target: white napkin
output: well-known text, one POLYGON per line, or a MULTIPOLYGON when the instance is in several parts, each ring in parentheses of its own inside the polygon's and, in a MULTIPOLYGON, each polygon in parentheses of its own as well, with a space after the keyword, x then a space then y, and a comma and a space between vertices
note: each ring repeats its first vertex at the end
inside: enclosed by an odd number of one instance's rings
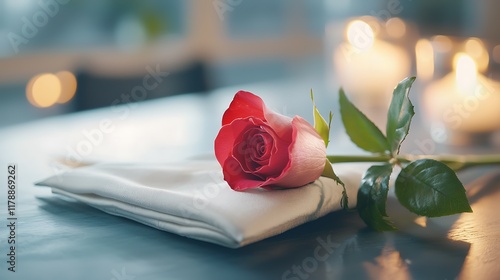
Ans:
MULTIPOLYGON (((322 177, 310 184, 303 187, 283 190, 274 190, 254 189, 242 192, 233 191, 222 178, 222 172, 216 160, 196 160, 173 164, 162 165, 154 164, 99 164, 73 169, 61 174, 56 175, 36 184, 52 187, 52 192, 73 198, 110 214, 125 217, 156 228, 188 237, 234 248, 246 245, 281 233, 302 224, 316 219, 340 208, 342 188, 331 179, 322 177)), ((364 169, 358 164, 337 164, 333 167, 346 185, 349 198, 349 207, 355 207, 357 192, 364 169)))

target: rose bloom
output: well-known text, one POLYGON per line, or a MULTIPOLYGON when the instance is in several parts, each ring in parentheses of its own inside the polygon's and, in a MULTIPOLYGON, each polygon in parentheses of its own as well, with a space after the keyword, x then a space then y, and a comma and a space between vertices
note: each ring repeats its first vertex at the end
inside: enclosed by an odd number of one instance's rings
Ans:
POLYGON ((223 170, 224 178, 232 189, 239 191, 252 188, 262 187, 266 188, 273 187, 291 188, 305 185, 319 178, 323 171, 326 160, 326 150, 324 141, 312 126, 305 120, 298 116, 291 118, 279 114, 267 109, 261 98, 249 92, 238 91, 229 107, 223 115, 222 126, 215 140, 215 155, 223 170))

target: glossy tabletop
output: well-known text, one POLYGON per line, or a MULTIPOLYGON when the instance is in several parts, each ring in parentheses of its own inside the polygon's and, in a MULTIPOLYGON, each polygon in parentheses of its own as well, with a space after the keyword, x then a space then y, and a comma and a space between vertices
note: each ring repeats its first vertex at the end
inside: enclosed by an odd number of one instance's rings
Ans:
MULTIPOLYGON (((498 279, 500 250, 500 173, 494 168, 472 169, 459 175, 466 185, 474 213, 433 219, 416 219, 389 199, 389 213, 400 227, 401 231, 381 233, 368 230, 355 212, 337 212, 263 241, 238 249, 231 249, 163 232, 123 218, 112 216, 80 203, 52 194, 48 188, 33 186, 34 182, 68 169, 63 163, 76 165, 102 161, 168 162, 212 153, 213 140, 219 128, 221 115, 238 88, 225 88, 214 92, 183 95, 139 103, 126 103, 113 107, 56 117, 0 129, 0 200, 0 279, 296 279, 498 279), (8 271, 10 224, 7 206, 7 173, 9 164, 15 164, 17 169, 15 237, 15 272, 8 271)), ((335 93, 313 82, 283 81, 241 87, 262 96, 271 109, 290 116, 298 114, 311 121, 309 89, 315 87, 316 101, 323 112, 332 109, 338 117, 335 93)), ((360 153, 349 141, 337 116, 334 123, 332 153, 360 153)), ((411 151, 417 149, 420 143, 431 143, 428 135, 417 121, 404 149, 411 151)))

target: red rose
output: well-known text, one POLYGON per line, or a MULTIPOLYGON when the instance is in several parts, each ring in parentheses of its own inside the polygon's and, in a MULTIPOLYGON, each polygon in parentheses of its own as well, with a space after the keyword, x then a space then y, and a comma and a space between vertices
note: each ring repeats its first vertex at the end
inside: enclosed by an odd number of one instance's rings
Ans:
POLYGON ((322 174, 326 160, 326 152, 325 143, 313 127, 301 117, 295 115, 293 119, 279 114, 267 109, 261 98, 249 92, 239 91, 224 114, 222 121, 222 126, 215 140, 215 155, 223 169, 224 179, 232 189, 240 191, 251 188, 275 186, 289 188, 302 186, 315 180, 322 174))

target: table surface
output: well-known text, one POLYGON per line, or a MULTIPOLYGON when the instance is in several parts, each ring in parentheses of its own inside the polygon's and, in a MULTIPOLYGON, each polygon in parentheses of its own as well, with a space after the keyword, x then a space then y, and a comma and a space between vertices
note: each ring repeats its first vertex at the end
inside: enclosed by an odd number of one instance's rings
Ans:
MULTIPOLYGON (((169 162, 212 152, 213 140, 219 128, 221 115, 238 88, 226 88, 209 93, 191 94, 138 103, 125 103, 114 107, 55 117, 0 129, 0 168, 7 169, 8 164, 17 164, 16 245, 16 273, 7 270, 8 235, 6 184, 2 182, 0 208, 0 279, 287 279, 487 279, 493 279, 500 275, 500 221, 497 216, 500 211, 500 173, 494 168, 479 168, 461 173, 460 177, 466 185, 474 213, 431 219, 419 219, 415 221, 390 198, 389 213, 401 230, 381 233, 368 230, 355 212, 336 212, 266 240, 238 249, 230 249, 164 232, 126 219, 110 215, 80 203, 52 194, 48 188, 35 187, 33 183, 66 169, 60 162, 134 161, 149 162, 169 162)), ((309 89, 314 82, 295 81, 247 85, 243 88, 261 95, 272 109, 290 116, 298 114, 311 121, 309 89)), ((333 140, 329 153, 360 153, 349 141, 337 117, 334 121, 333 140)), ((424 143, 435 153, 444 148, 433 143, 417 119, 413 124, 415 131, 407 139, 406 150, 415 150, 424 143)), ((320 84, 315 91, 317 104, 323 112, 336 107, 336 94, 320 84)), ((498 148, 490 147, 481 152, 490 152, 498 148)), ((7 182, 7 171, 3 171, 3 181, 7 182)))

